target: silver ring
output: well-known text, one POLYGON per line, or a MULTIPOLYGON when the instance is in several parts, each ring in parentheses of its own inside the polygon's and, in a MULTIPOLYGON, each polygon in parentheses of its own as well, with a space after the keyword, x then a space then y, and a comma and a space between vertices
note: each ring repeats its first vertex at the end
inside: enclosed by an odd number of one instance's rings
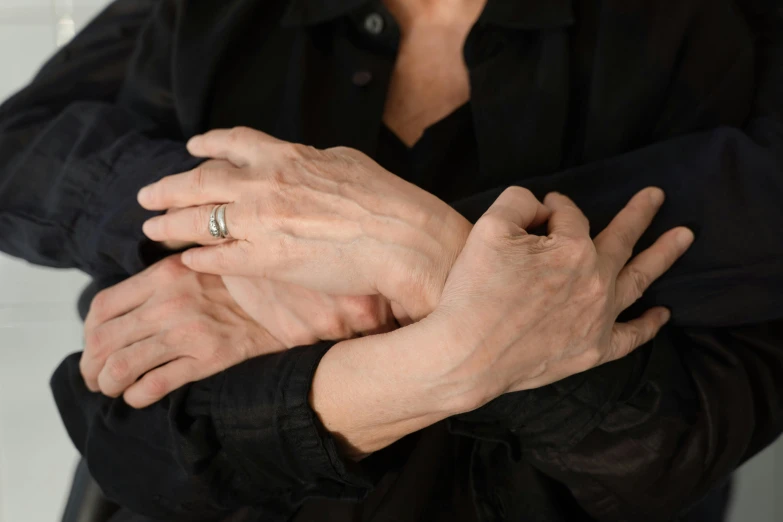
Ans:
POLYGON ((225 213, 227 205, 223 204, 224 205, 219 206, 217 210, 216 217, 220 235, 220 237, 226 239, 230 238, 230 234, 228 230, 226 221, 225 217, 225 213))
POLYGON ((209 231, 212 237, 217 239, 221 239, 221 231, 218 223, 216 214, 219 206, 215 206, 212 210, 209 221, 209 231))

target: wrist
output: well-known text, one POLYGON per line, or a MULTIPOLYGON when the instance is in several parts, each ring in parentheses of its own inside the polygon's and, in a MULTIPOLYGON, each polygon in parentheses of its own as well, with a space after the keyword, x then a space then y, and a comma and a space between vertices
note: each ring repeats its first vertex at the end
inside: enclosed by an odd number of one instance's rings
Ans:
POLYGON ((420 320, 432 313, 439 303, 446 280, 470 233, 472 226, 464 217, 449 208, 450 213, 441 219, 432 218, 427 227, 423 226, 417 230, 418 237, 412 240, 413 244, 403 261, 391 266, 390 271, 388 264, 381 269, 380 284, 381 293, 388 296, 390 300, 400 304, 409 318, 415 322, 420 320))
POLYGON ((310 404, 324 426, 339 442, 346 456, 357 460, 389 445, 403 437, 458 413, 471 409, 470 399, 460 394, 460 385, 438 380, 444 372, 438 366, 443 351, 447 349, 435 330, 426 324, 408 326, 390 333, 340 342, 326 353, 315 372, 310 395, 310 404))

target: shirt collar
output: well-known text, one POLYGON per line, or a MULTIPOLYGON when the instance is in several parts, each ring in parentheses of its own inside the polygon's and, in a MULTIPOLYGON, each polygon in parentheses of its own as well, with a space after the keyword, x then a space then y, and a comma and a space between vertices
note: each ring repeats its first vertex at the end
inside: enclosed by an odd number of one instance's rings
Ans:
MULTIPOLYGON (((523 29, 544 29, 570 25, 574 20, 572 0, 489 0, 479 20, 495 25, 523 29)), ((372 0, 291 0, 281 22, 285 26, 304 26, 313 25, 329 21, 347 14, 361 6, 372 2, 372 0)))

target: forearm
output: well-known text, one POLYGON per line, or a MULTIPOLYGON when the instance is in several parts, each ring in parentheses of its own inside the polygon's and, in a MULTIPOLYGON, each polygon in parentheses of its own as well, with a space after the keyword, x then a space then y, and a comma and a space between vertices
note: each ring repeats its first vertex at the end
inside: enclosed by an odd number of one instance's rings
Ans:
MULTIPOLYGON (((139 37, 142 33, 156 41, 164 60, 167 50, 155 37, 149 23, 156 9, 164 12, 169 3, 150 1, 119 0, 111 5, 45 65, 30 84, 0 107, 0 221, 10 233, 0 236, 0 250, 35 263, 58 267, 76 267, 95 276, 125 275, 140 270, 144 264, 140 250, 146 242, 140 232, 141 223, 152 214, 139 210, 134 194, 142 186, 163 176, 193 167, 198 163, 185 151, 184 140, 166 126, 176 119, 170 106, 165 113, 145 111, 143 102, 135 103, 132 108, 117 101, 138 48, 139 37)), ((166 85, 158 85, 154 93, 167 90, 166 85)), ((147 103, 146 107, 159 107, 160 103, 147 103)))
POLYGON ((457 382, 448 374, 445 356, 450 347, 446 338, 427 318, 418 323, 386 334, 345 341, 334 346, 322 359, 315 373, 310 394, 310 404, 326 428, 340 443, 344 455, 354 460, 358 460, 391 444, 409 434, 415 432, 457 413, 469 410, 474 402, 464 383, 457 382))

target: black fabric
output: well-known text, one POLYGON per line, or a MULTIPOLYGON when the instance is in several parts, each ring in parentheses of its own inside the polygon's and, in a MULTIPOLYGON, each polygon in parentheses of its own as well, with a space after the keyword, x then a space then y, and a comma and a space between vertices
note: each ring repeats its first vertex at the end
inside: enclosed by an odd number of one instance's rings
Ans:
MULTIPOLYGON (((516 2, 491 0, 464 47, 472 98, 451 123, 431 129, 431 147, 411 151, 408 179, 427 187, 474 221, 509 184, 525 185, 540 196, 555 189, 574 197, 598 232, 634 192, 652 183, 666 189, 667 201, 640 247, 670 227, 686 223, 696 231, 698 241, 675 267, 653 286, 632 313, 656 303, 671 307, 674 320, 654 341, 624 359, 537 390, 504 395, 484 407, 424 430, 357 465, 344 460, 308 405, 309 381, 329 342, 260 358, 179 390, 160 403, 140 411, 87 391, 78 371, 78 353, 66 359, 52 378, 53 392, 68 431, 106 495, 123 506, 117 520, 289 520, 296 516, 334 520, 447 520, 454 516, 531 521, 672 521, 724 481, 736 467, 774 440, 783 430, 783 243, 779 236, 783 218, 783 18, 780 0, 516 2)), ((249 125, 284 139, 322 147, 349 145, 377 158, 385 146, 381 119, 399 33, 385 9, 376 2, 226 0, 209 2, 119 0, 46 65, 31 84, 0 109, 0 249, 33 262, 85 270, 97 279, 94 290, 137 271, 164 254, 142 239, 139 228, 146 215, 135 204, 135 191, 148 182, 199 163, 185 153, 184 140, 209 128, 249 125), (389 23, 379 36, 364 31, 364 17, 375 10, 389 23)))

